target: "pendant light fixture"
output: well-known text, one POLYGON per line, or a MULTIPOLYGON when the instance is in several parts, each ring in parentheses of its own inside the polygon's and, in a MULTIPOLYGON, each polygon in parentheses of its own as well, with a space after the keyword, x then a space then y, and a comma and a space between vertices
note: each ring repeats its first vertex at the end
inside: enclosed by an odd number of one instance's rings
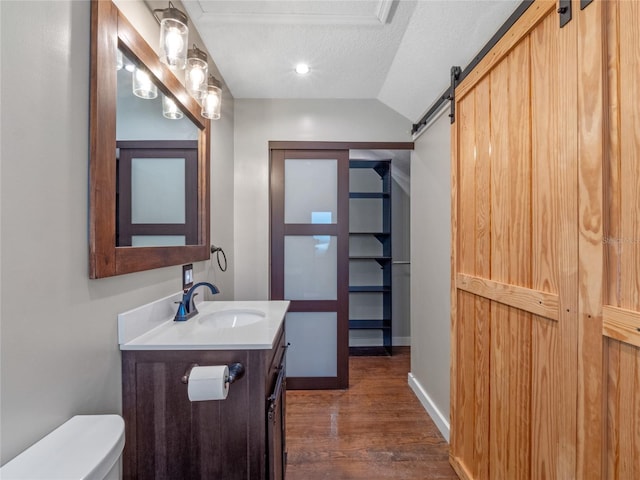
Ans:
POLYGON ((155 9, 153 12, 155 18, 160 24, 160 60, 174 70, 181 70, 185 68, 187 56, 188 34, 188 22, 186 14, 176 8, 169 1, 169 7, 165 9, 155 9))
POLYGON ((133 94, 144 99, 152 99, 156 98, 158 94, 156 85, 153 82, 148 72, 139 67, 136 67, 132 74, 132 84, 133 94))
POLYGON ((186 88, 189 94, 200 103, 201 103, 207 93, 207 81, 208 73, 207 54, 201 50, 194 44, 192 49, 188 49, 185 77, 186 88))
POLYGON ((163 94, 162 100, 163 110, 163 116, 168 119, 174 120, 178 120, 183 118, 183 113, 178 107, 176 103, 172 98, 168 96, 163 94))
POLYGON ((201 115, 206 118, 216 120, 220 118, 221 102, 221 92, 220 83, 213 75, 209 75, 209 78, 207 88, 207 92, 202 102, 202 108, 201 115))

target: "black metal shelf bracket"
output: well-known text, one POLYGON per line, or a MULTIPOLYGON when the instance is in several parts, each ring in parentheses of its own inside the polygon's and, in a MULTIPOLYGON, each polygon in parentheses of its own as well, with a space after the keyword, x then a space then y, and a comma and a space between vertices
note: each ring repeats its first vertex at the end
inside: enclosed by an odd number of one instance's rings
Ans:
POLYGON ((455 89, 457 85, 458 80, 462 72, 461 66, 452 66, 451 69, 451 83, 448 100, 450 100, 450 113, 449 115, 451 124, 455 123, 455 89))
POLYGON ((580 9, 583 10, 590 4, 591 4, 593 0, 581 0, 580 3, 580 9))

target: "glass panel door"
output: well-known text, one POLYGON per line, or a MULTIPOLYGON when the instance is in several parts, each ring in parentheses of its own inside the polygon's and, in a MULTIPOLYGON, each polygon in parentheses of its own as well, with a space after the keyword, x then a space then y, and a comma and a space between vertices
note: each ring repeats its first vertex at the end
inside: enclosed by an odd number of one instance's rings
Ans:
POLYGON ((286 320, 287 341, 291 343, 287 356, 287 386, 291 389, 301 389, 348 388, 348 248, 349 166, 348 151, 296 150, 271 149, 271 299, 291 300, 291 305, 286 320))
POLYGON ((284 173, 285 179, 285 224, 305 224, 312 223, 335 224, 337 220, 337 207, 338 203, 337 186, 337 159, 316 159, 312 160, 298 159, 285 159, 285 169, 284 173))

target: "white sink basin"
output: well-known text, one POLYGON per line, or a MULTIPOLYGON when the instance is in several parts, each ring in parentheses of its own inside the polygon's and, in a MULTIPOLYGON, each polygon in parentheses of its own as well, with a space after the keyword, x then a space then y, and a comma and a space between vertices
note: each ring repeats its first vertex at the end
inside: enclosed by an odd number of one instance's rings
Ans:
POLYGON ((201 325, 214 328, 239 328, 257 323, 266 319, 266 313, 257 309, 242 308, 244 309, 232 309, 216 311, 211 313, 199 314, 196 318, 197 322, 201 325))
POLYGON ((178 292, 167 297, 118 315, 118 336, 121 350, 244 350, 271 349, 282 326, 289 306, 289 301, 204 301, 197 304, 199 313, 187 321, 181 322, 173 321, 176 310, 175 302, 180 300, 183 292, 178 292))

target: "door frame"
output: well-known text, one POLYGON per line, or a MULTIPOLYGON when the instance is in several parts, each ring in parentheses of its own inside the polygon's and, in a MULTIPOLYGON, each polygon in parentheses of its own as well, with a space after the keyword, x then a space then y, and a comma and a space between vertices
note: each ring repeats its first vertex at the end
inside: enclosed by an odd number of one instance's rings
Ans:
MULTIPOLYGON (((346 165, 338 166, 339 175, 347 175, 346 179, 342 178, 338 179, 343 188, 338 187, 344 198, 338 200, 339 221, 347 221, 335 233, 338 237, 338 260, 341 261, 340 244, 346 249, 346 260, 338 265, 337 326, 337 377, 288 377, 287 382, 288 389, 343 389, 349 387, 349 325, 348 321, 349 303, 348 280, 348 249, 349 231, 348 218, 349 202, 348 171, 349 150, 414 150, 414 142, 318 142, 296 141, 269 141, 269 179, 270 243, 269 247, 270 257, 270 283, 269 288, 271 300, 284 300, 284 273, 282 252, 274 252, 274 247, 280 243, 277 237, 285 235, 283 215, 274 215, 274 201, 283 202, 284 186, 272 175, 274 167, 274 156, 285 150, 304 152, 313 152, 320 155, 324 152, 347 151, 346 165), (276 227, 274 222, 279 222, 276 227)), ((293 304, 289 311, 301 311, 293 304)))

